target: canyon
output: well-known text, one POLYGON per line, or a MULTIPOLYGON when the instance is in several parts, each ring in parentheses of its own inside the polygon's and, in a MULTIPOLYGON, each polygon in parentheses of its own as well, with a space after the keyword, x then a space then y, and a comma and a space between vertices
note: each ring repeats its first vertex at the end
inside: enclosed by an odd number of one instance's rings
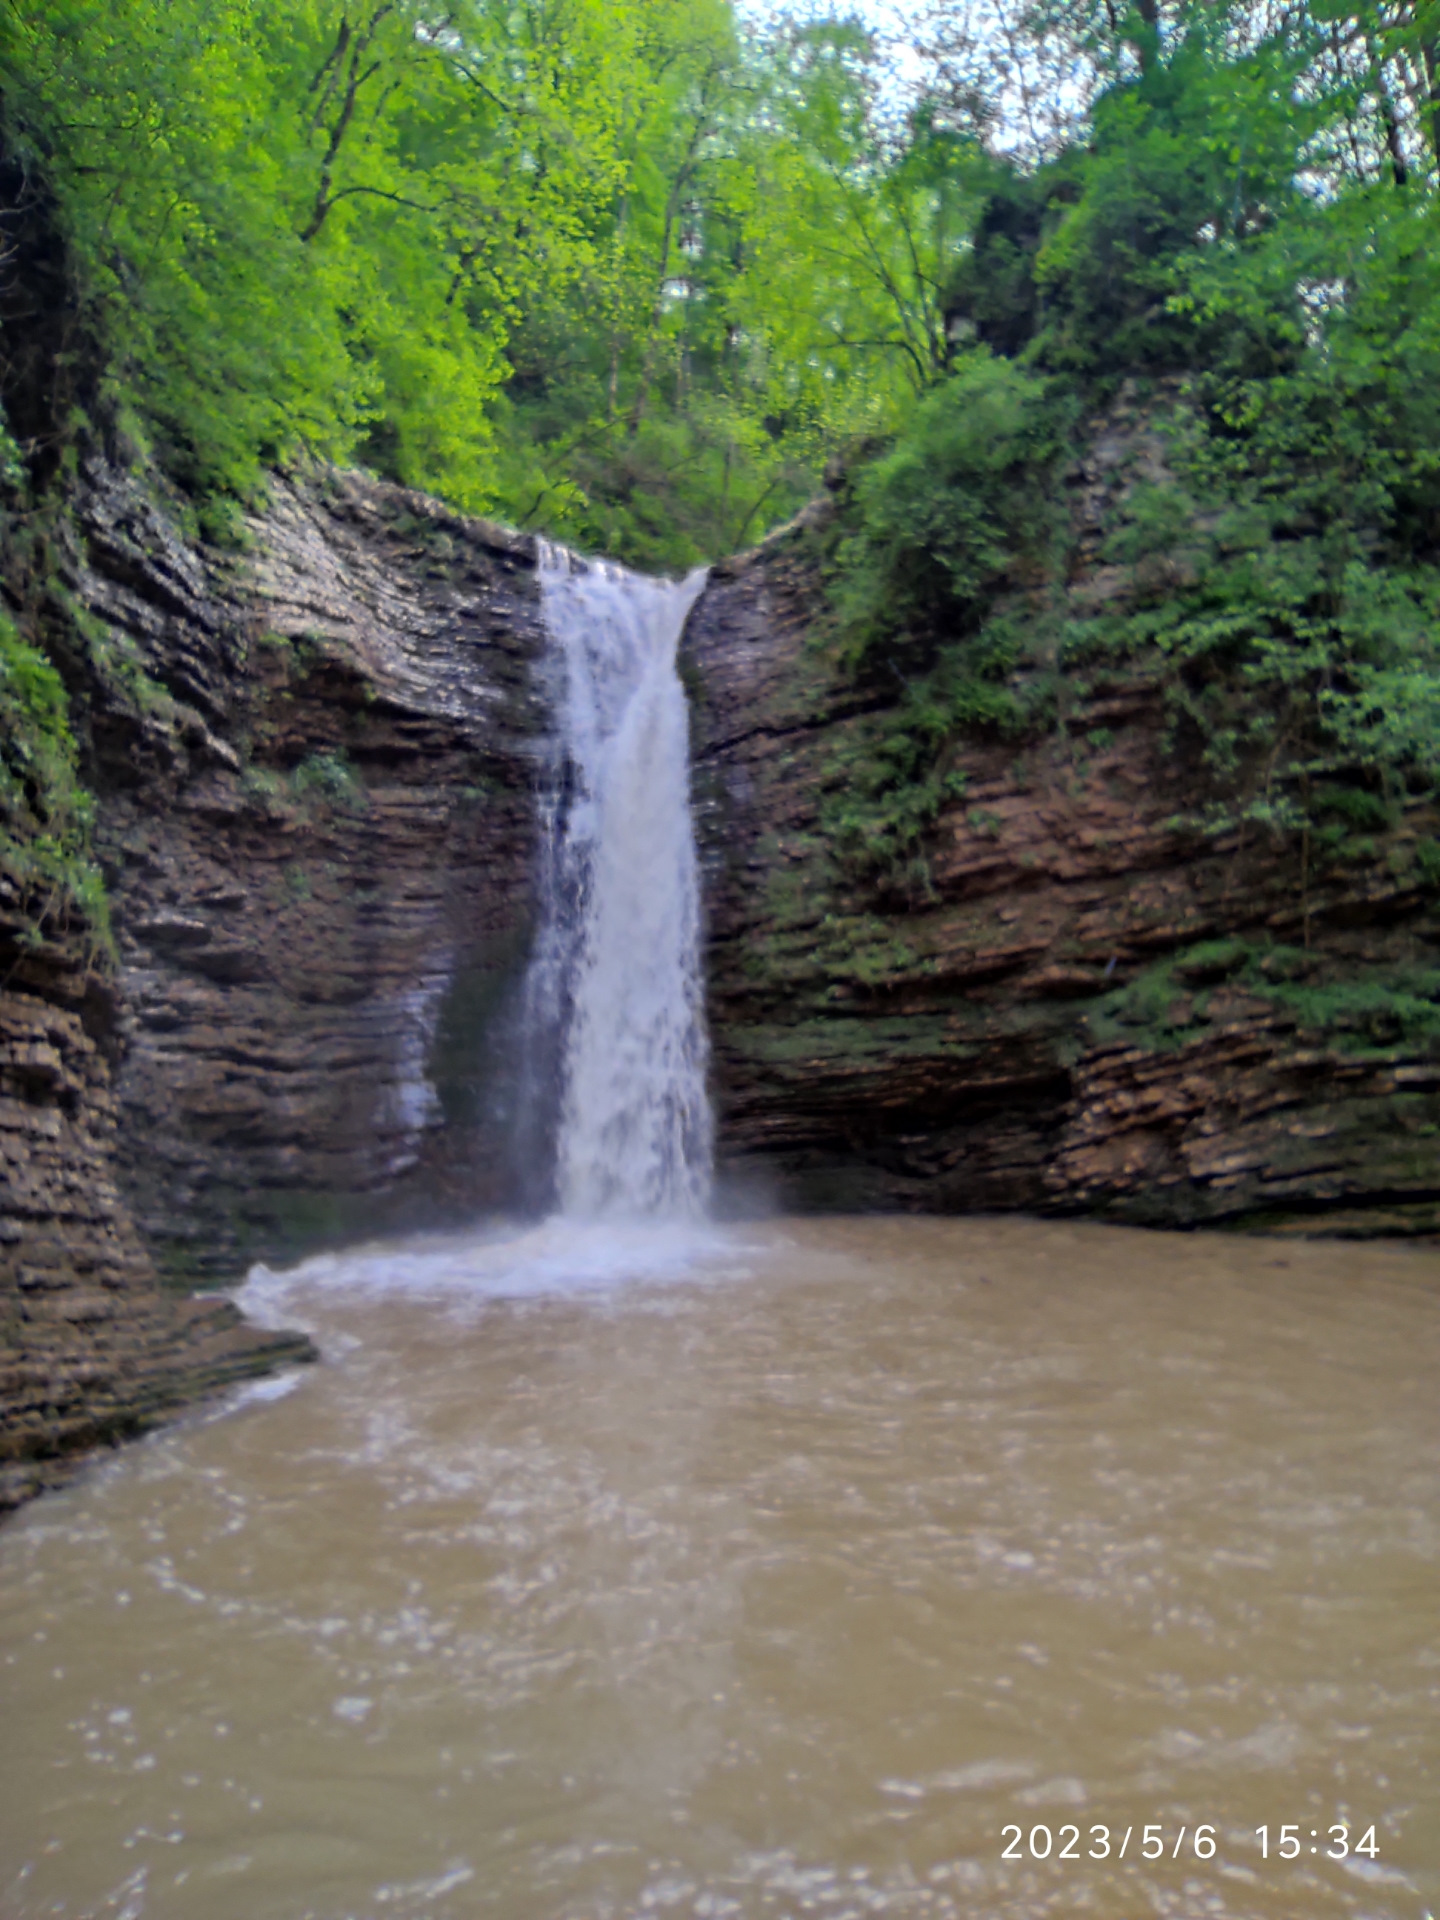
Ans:
MULTIPOLYGON (((523 980, 535 930, 539 797, 555 697, 541 615, 535 542, 385 482, 326 470, 278 477, 236 541, 220 549, 184 529, 183 503, 94 454, 77 476, 39 577, 8 581, 65 672, 113 919, 113 956, 83 924, 33 926, 11 881, 0 894, 0 1432, 0 1503, 16 1505, 95 1448, 141 1431, 204 1392, 309 1353, 306 1340, 253 1329, 208 1288, 322 1244, 545 1203, 548 1187, 520 1117, 523 980)), ((1319 852, 1256 831, 1194 832, 1162 687, 1135 667, 1079 691, 1062 727, 1021 742, 979 732, 959 743, 959 771, 904 871, 849 858, 833 827, 895 699, 841 671, 825 632, 824 500, 757 549, 716 566, 688 622, 680 666, 690 694, 721 1205, 735 1209, 1092 1212, 1151 1226, 1230 1225, 1284 1233, 1429 1234, 1440 1228, 1440 1059, 1426 1030, 1392 1013, 1440 947, 1440 898, 1422 855, 1438 826, 1415 801, 1384 831, 1319 852)), ((1071 482, 1075 514, 1095 531, 1067 590, 1081 603, 1129 590, 1101 553, 1100 530, 1147 449, 1136 423, 1098 427, 1071 482)))

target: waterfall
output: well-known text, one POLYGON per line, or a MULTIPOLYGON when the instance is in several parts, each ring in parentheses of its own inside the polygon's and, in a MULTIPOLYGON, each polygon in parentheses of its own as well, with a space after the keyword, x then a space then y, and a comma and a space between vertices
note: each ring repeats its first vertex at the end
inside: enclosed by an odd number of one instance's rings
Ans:
POLYGON ((698 1215, 708 1199, 712 1146, 699 941, 698 875, 689 800, 688 709, 674 663, 681 627, 704 582, 703 568, 679 583, 648 578, 540 543, 539 567, 544 617, 556 653, 554 694, 557 725, 540 863, 541 923, 527 989, 528 1023, 542 1058, 546 1033, 553 1034, 558 1095, 556 1182, 561 1211, 571 1217, 698 1215))

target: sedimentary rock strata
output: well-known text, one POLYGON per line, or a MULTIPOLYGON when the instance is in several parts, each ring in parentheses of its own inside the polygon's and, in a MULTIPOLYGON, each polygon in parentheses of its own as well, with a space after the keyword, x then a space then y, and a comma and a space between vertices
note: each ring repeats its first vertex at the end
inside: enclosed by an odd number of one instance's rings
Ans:
MULTIPOLYGON (((1191 774, 1171 748, 1160 690, 1138 673, 1075 706, 1064 729, 1017 743, 975 737, 959 749, 965 788, 926 829, 921 873, 858 872, 838 856, 831 824, 884 719, 816 642, 826 603, 813 544, 802 527, 717 570, 688 630, 688 668, 696 695, 695 767, 710 927, 710 999, 722 1159, 732 1181, 795 1204, 963 1209, 1096 1209, 1157 1225, 1222 1221, 1424 1231, 1440 1224, 1440 1061, 1367 1013, 1367 985, 1434 966, 1440 942, 1436 889, 1412 855, 1437 829, 1432 812, 1413 805, 1392 834, 1323 858, 1251 830, 1207 838, 1176 824, 1194 798, 1191 774)), ((1097 568, 1072 588, 1087 598, 1120 589, 1097 568)))
POLYGON ((240 552, 218 553, 180 535, 173 510, 131 478, 94 463, 75 492, 52 565, 66 604, 49 610, 98 807, 97 848, 106 871, 116 955, 107 961, 89 928, 38 942, 16 891, 0 907, 0 1503, 22 1498, 97 1445, 140 1430, 198 1393, 309 1350, 305 1340, 248 1329, 225 1300, 186 1297, 193 1283, 237 1278, 252 1258, 289 1255, 327 1237, 414 1218, 431 1225, 514 1195, 507 1022, 528 946, 535 825, 532 757, 546 708, 534 669, 540 639, 530 543, 401 491, 352 477, 274 485, 240 552))
POLYGON ((528 949, 534 831, 533 750, 546 719, 533 668, 540 642, 530 543, 411 495, 350 476, 307 489, 276 481, 269 508, 250 522, 248 551, 225 563, 164 545, 168 530, 151 504, 117 481, 86 499, 81 589, 92 612, 135 637, 152 678, 200 716, 181 756, 127 780, 140 746, 130 714, 97 722, 104 791, 101 838, 120 951, 122 1180, 145 1234, 172 1272, 216 1276, 314 1235, 403 1217, 407 1191, 423 1189, 426 1211, 498 1204, 513 1181, 496 1038, 528 949))
POLYGON ((86 1016, 104 1032, 104 1005, 86 988, 83 955, 61 947, 29 959, 29 979, 0 989, 0 1514, 57 1480, 79 1460, 152 1426, 191 1399, 277 1365, 313 1357, 305 1337, 250 1328, 224 1298, 181 1298, 161 1288, 150 1257, 116 1183, 114 1157, 117 1112, 107 1048, 87 1031, 86 1016))

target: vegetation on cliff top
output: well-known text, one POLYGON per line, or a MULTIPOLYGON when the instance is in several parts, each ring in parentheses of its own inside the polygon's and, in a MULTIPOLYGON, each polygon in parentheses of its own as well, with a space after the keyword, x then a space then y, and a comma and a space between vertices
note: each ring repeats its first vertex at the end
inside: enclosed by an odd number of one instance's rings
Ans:
POLYGON ((1202 802, 1192 824, 1222 831, 1248 820, 1323 846, 1361 823, 1387 825, 1409 795, 1433 792, 1440 777, 1440 136, 1435 55, 1440 9, 1139 8, 1110 39, 1107 76, 1082 133, 1028 166, 999 162, 945 301, 949 332, 967 343, 886 452, 846 475, 828 544, 839 657, 897 699, 859 789, 836 807, 832 826, 862 869, 910 857, 957 778, 958 743, 976 726, 1015 735, 1064 723, 1067 705, 1115 673, 1139 671, 1164 686, 1174 748, 1202 802), (1100 475, 1084 464, 1107 435, 1123 465, 1100 475), (1071 482, 1103 496, 1085 525, 1071 482))
MULTIPOLYGON (((67 254, 76 332, 104 357, 91 412, 113 441, 148 449, 196 498, 207 530, 224 532, 225 498, 257 487, 266 467, 306 452, 361 464, 456 503, 651 565, 685 566, 745 544, 809 497, 829 449, 855 433, 889 430, 944 356, 933 295, 965 227, 944 158, 956 136, 887 143, 877 116, 877 49, 859 27, 841 18, 747 30, 726 0, 458 0, 286 0, 266 9, 241 0, 0 0, 0 83, 14 207, 48 199, 67 254)), ((15 423, 33 459, 46 426, 15 423)))
MULTIPOLYGON (((1137 660, 1165 682, 1176 741, 1208 778, 1210 824, 1250 818, 1320 836, 1367 803, 1384 814, 1440 773, 1440 198, 1440 1, 936 0, 914 14, 904 88, 875 36, 841 10, 752 19, 723 0, 279 0, 0 0, 0 184, 9 256, 0 260, 0 394, 8 414, 0 487, 22 518, 88 442, 164 469, 203 532, 231 539, 268 466, 313 456, 353 461, 456 502, 648 565, 683 566, 753 540, 839 472, 829 563, 841 668, 892 690, 896 706, 835 828, 864 861, 902 858, 962 782, 954 744, 976 726, 1015 735, 1062 721, 1075 689, 1137 660), (1118 395, 1157 427, 1164 450, 1108 502, 1099 552, 1084 552, 1066 482, 1118 395), (1123 574, 1125 590, 1094 606, 1070 590, 1097 563, 1123 574)), ((84 811, 54 810, 22 766, 52 740, 8 665, 9 811, 83 865, 84 811)))

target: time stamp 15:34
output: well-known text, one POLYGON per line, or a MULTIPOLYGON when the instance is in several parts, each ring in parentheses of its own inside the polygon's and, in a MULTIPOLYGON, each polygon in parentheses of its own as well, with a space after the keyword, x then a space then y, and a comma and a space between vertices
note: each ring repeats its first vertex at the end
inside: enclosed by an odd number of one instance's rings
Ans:
MULTIPOLYGON (((1098 1824, 1088 1828, 1088 1847, 1078 1825, 1067 1823, 1054 1830, 1042 1823, 1027 1830, 1012 1823, 1001 1830, 1006 1843, 1001 1859, 1107 1860, 1138 1856, 1147 1860, 1176 1859, 1187 1856, 1202 1860, 1214 1859, 1217 1851, 1217 1828, 1213 1823, 1167 1830, 1161 1823, 1146 1824, 1138 1829, 1132 1824, 1122 1831, 1098 1824)), ((1263 1859, 1295 1860, 1307 1853, 1340 1861, 1356 1855, 1375 1861, 1380 1853, 1374 1822, 1353 1839, 1351 1824, 1341 1821, 1319 1829, 1306 1829, 1297 1823, 1255 1827, 1263 1859)))

